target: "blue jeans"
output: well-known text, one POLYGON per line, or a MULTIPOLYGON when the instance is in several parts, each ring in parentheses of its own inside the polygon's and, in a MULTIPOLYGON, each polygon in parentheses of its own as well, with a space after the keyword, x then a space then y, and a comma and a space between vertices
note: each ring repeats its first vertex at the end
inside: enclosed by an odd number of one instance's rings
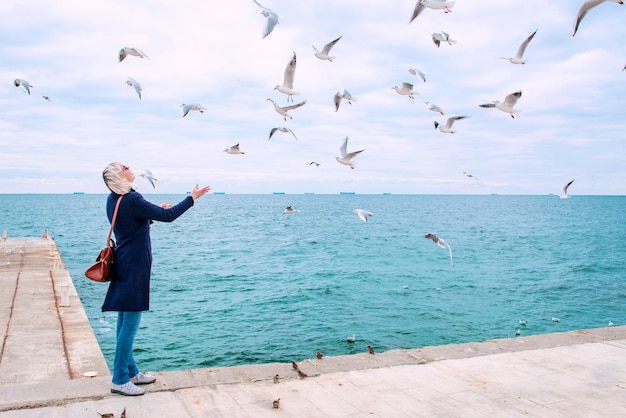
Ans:
POLYGON ((112 384, 124 384, 130 381, 130 377, 137 375, 139 371, 135 363, 133 353, 133 344, 141 319, 141 312, 118 312, 117 328, 116 335, 116 348, 114 362, 112 384))

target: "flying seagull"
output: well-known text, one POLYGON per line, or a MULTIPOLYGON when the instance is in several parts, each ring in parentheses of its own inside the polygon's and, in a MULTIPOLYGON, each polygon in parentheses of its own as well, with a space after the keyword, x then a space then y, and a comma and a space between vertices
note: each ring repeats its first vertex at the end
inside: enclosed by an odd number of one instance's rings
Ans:
POLYGON ((267 37, 273 30, 275 26, 279 23, 278 19, 278 15, 270 9, 263 6, 255 0, 253 1, 256 5, 262 9, 261 13, 266 19, 266 24, 262 32, 262 38, 267 37))
POLYGON ((578 12, 574 28, 573 37, 576 34, 580 24, 583 19, 590 10, 595 7, 607 1, 611 1, 618 4, 624 4, 623 0, 586 0, 581 6, 578 12))
POLYGON ((433 33, 431 36, 434 43, 437 47, 439 47, 441 42, 446 42, 450 45, 458 43, 455 39, 451 39, 449 34, 445 32, 440 32, 442 33, 433 33))
POLYGON ((438 0, 419 0, 416 4, 412 15, 409 23, 411 23, 415 18, 421 14, 426 7, 435 10, 439 10, 443 9, 444 13, 449 13, 453 7, 456 1, 438 0))
POLYGON ((504 102, 496 101, 492 101, 492 103, 482 104, 478 106, 485 108, 496 108, 502 111, 502 112, 509 113, 512 118, 516 117, 512 114, 522 111, 514 108, 518 100, 522 95, 522 91, 518 91, 510 94, 506 96, 504 102))
POLYGON ((415 75, 421 79, 423 81, 421 82, 426 82, 426 75, 422 70, 414 68, 409 68, 408 71, 410 73, 413 75, 415 75))
POLYGON ((510 63, 515 64, 525 64, 527 60, 523 60, 522 58, 526 48, 537 32, 537 30, 535 30, 529 37, 525 39, 519 47, 515 56, 516 57, 505 58, 507 57, 501 57, 501 59, 504 59, 509 61, 510 63))
POLYGON ((269 134, 268 141, 273 136, 276 131, 278 131, 286 133, 291 133, 292 137, 293 136, 297 141, 298 139, 292 130, 286 127, 275 127, 273 128, 272 128, 269 134))
POLYGON ((449 245, 446 241, 438 237, 435 233, 429 232, 430 233, 426 233, 424 237, 431 240, 438 246, 441 248, 446 248, 446 246, 449 250, 450 261, 452 266, 454 266, 454 264, 451 247, 449 245))
POLYGON ((560 194, 560 199, 565 200, 570 198, 570 197, 567 193, 568 189, 570 186, 574 181, 574 179, 573 179, 567 183, 563 188, 563 192, 561 196, 560 194))
POLYGON ((50 102, 52 100, 48 97, 50 96, 44 95, 41 97, 45 99, 45 100, 50 102))
POLYGON ((127 75, 128 80, 126 80, 126 84, 127 84, 132 87, 133 87, 137 94, 140 100, 141 98, 141 93, 142 89, 140 83, 128 76, 127 75))
POLYGON ((23 91, 27 93, 29 95, 31 94, 30 89, 31 88, 33 87, 28 81, 21 79, 18 78, 14 80, 14 85, 17 87, 21 87, 23 91))
POLYGON ((365 150, 361 150, 348 153, 347 152, 348 135, 344 141, 340 148, 341 157, 335 157, 338 162, 348 166, 353 170, 356 166, 350 161, 359 154, 365 150))
POLYGON ((207 110, 205 107, 199 104, 182 104, 179 106, 181 109, 181 117, 185 117, 190 111, 198 111, 203 114, 205 110, 207 110))
POLYGON ((321 166, 320 165, 320 163, 313 161, 309 163, 309 167, 311 165, 315 165, 317 167, 321 166))
POLYGON ((342 37, 343 36, 339 36, 339 37, 332 41, 328 43, 323 47, 321 53, 314 45, 313 48, 315 52, 314 54, 318 59, 323 60, 327 60, 331 62, 335 59, 335 57, 329 55, 330 51, 335 45, 342 37))
POLYGON ((405 95, 412 99, 414 99, 414 97, 413 84, 407 82, 403 82, 401 86, 396 85, 391 88, 397 92, 397 93, 401 95, 405 95))
POLYGON ((446 114, 445 113, 440 107, 428 101, 423 102, 426 104, 428 109, 435 112, 439 113, 442 115, 446 114))
POLYGON ((284 72, 284 79, 282 85, 276 85, 274 89, 288 96, 287 101, 293 101, 293 95, 299 94, 293 90, 293 86, 296 67, 297 62, 296 58, 296 54, 294 51, 287 65, 284 72))
POLYGON ((463 172, 463 174, 464 174, 468 177, 473 178, 477 180, 478 180, 478 178, 471 174, 466 172, 463 172))
POLYGON ((144 178, 155 188, 154 180, 155 181, 159 180, 157 179, 156 179, 151 171, 146 169, 146 170, 139 175, 144 178))
POLYGON ((225 152, 229 154, 245 154, 245 152, 241 151, 239 145, 239 143, 236 143, 238 144, 229 147, 224 150, 223 152, 225 152))
POLYGON ((149 58, 145 53, 137 48, 131 47, 123 47, 119 52, 119 62, 123 61, 128 55, 137 56, 135 57, 144 58, 149 58))
POLYGON ((434 121, 434 125, 435 129, 439 129, 441 133, 452 133, 450 134, 456 133, 456 130, 452 130, 452 126, 454 122, 461 119, 467 118, 470 116, 450 116, 446 121, 445 125, 443 125, 436 121, 434 121))
POLYGON ((333 100, 335 107, 335 112, 337 112, 341 103, 342 99, 347 101, 350 105, 354 101, 356 101, 356 97, 355 99, 345 88, 340 91, 334 94, 333 100))
POLYGON ((283 117, 286 122, 287 118, 292 119, 292 117, 288 113, 289 110, 292 110, 300 107, 307 103, 306 102, 306 101, 301 102, 297 104, 281 107, 273 100, 269 98, 265 99, 274 105, 276 112, 283 116, 283 117))
POLYGON ((366 222, 368 221, 368 217, 373 215, 373 213, 369 211, 362 209, 357 209, 353 210, 353 212, 358 218, 364 222, 366 222))

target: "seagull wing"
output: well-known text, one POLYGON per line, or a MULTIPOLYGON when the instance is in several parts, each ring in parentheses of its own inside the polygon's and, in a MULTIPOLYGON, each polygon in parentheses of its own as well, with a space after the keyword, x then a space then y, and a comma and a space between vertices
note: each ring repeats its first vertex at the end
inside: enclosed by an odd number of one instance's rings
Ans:
POLYGON ((524 53, 526 48, 537 32, 537 30, 536 30, 520 45, 516 54, 516 59, 521 59, 524 53))
POLYGON ((126 58, 127 54, 126 48, 121 48, 118 55, 119 61, 120 62, 124 60, 126 58))
POLYGON ((522 95, 522 91, 517 91, 519 92, 512 93, 506 96, 504 101, 504 105, 511 107, 511 108, 514 107, 518 100, 522 95))
POLYGON ((478 106, 485 108, 495 108, 495 104, 493 103, 488 103, 486 104, 481 104, 478 106))
POLYGON ((574 181, 574 179, 570 181, 563 187, 563 194, 566 195, 567 193, 567 191, 569 187, 574 181))
POLYGON ((365 150, 365 149, 361 150, 348 153, 344 156, 345 161, 346 160, 350 160, 355 157, 359 154, 365 150))
POLYGON ((572 36, 574 36, 578 29, 581 22, 588 12, 593 8, 604 2, 606 0, 586 0, 581 6, 578 12, 574 28, 574 32, 572 36))
POLYGON ((407 82, 403 82, 402 84, 402 88, 403 90, 412 91, 413 87, 414 87, 413 84, 407 82))
POLYGON ((278 24, 278 15, 268 9, 265 9, 268 11, 267 22, 262 34, 263 39, 264 38, 266 37, 273 31, 274 27, 278 24))
POLYGON ((410 23, 417 17, 421 14, 425 7, 424 4, 423 0, 419 0, 416 4, 409 23, 410 23))
POLYGON ((272 128, 269 134, 268 140, 271 139, 271 138, 273 135, 278 129, 279 128, 275 127, 273 128, 272 128))
POLYGON ((304 101, 293 105, 287 106, 280 108, 285 110, 287 110, 286 111, 298 108, 306 104, 306 101, 304 101))
POLYGON ((297 62, 296 58, 296 54, 294 51, 288 64, 285 69, 284 74, 284 78, 283 85, 293 90, 293 86, 296 66, 297 62))
POLYGON ((297 142, 298 140, 298 139, 294 132, 289 128, 286 128, 288 132, 292 134, 292 135, 296 140, 297 142))
POLYGON ((342 98, 339 92, 336 92, 333 98, 333 102, 335 106, 336 112, 338 111, 342 98))
POLYGON ((463 119, 468 117, 466 116, 452 116, 447 119, 445 126, 446 128, 450 129, 455 121, 458 120, 463 119))
POLYGON ((342 37, 342 35, 334 40, 328 43, 323 47, 322 52, 323 54, 328 55, 331 49, 342 37))
POLYGON ((347 153, 347 149, 348 137, 347 135, 343 143, 340 148, 340 154, 342 157, 342 158, 346 157, 347 153))

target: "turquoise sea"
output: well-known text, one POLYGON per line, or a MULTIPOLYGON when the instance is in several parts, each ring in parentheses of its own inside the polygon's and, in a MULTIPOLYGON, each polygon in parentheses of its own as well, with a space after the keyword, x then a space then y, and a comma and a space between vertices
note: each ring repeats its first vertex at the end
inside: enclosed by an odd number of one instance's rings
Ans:
MULTIPOLYGON (((192 209, 172 224, 156 223, 152 226, 153 264, 151 311, 144 313, 136 344, 136 359, 143 370, 161 371, 258 363, 299 361, 320 351, 330 356, 364 352, 369 344, 378 352, 399 348, 409 348, 492 339, 546 333, 626 324, 626 196, 575 196, 565 201, 556 196, 452 195, 211 195, 200 199, 192 209), (451 266, 448 252, 423 237, 433 231, 451 245, 455 266, 451 266), (358 207, 374 212, 368 223, 362 222, 351 212, 358 207), (301 211, 292 215, 281 214, 288 204, 301 211), (356 343, 345 341, 355 334, 356 343)), ((116 314, 100 312, 107 285, 90 282, 82 273, 105 243, 108 226, 104 210, 106 195, 0 195, 0 230, 6 230, 9 237, 41 236, 46 227, 55 239, 108 361, 112 364, 116 314)), ((184 195, 144 195, 152 203, 178 202, 184 195)))

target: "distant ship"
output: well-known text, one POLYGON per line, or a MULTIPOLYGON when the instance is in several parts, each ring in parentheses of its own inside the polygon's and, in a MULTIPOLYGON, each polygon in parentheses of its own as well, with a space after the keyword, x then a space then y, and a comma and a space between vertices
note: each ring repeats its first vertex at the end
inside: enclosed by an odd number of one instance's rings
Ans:
POLYGON ((85 194, 85 192, 73 192, 74 195, 81 195, 85 194))
POLYGON ((340 192, 340 194, 347 194, 352 195, 356 193, 354 192, 340 192))
POLYGON ((273 192, 273 194, 278 195, 283 195, 286 193, 284 192, 273 192))
POLYGON ((224 194, 226 193, 224 192, 217 192, 217 191, 212 194, 221 194, 219 195, 224 194))
POLYGON ((391 195, 391 193, 389 192, 384 192, 383 195, 391 195))

